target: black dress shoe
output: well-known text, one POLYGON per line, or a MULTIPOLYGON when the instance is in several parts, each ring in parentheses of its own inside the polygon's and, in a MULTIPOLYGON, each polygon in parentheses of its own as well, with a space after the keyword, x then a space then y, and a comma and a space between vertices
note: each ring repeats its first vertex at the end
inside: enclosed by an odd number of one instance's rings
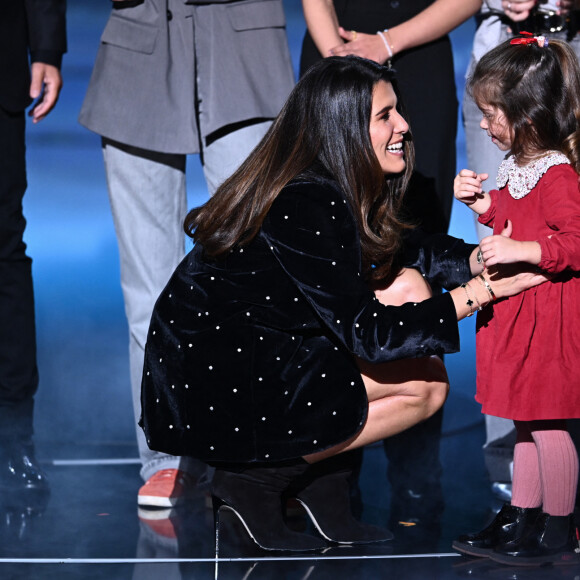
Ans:
POLYGON ((50 490, 47 475, 40 466, 34 454, 34 445, 30 439, 16 440, 0 442, 0 490, 4 492, 37 492, 46 493, 50 490))

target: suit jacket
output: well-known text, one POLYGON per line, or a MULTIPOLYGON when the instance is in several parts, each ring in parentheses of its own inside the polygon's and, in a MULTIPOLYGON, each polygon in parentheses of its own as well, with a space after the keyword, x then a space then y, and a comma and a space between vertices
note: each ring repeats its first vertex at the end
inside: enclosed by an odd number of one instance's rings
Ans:
POLYGON ((66 49, 66 0, 0 0, 0 106, 9 111, 23 111, 30 103, 29 91, 30 85, 29 56, 33 62, 43 62, 60 67, 62 56, 66 49))
MULTIPOLYGON (((275 200, 258 235, 244 247, 239 247, 219 261, 204 259, 203 249, 198 243, 179 266, 154 307, 146 348, 142 392, 143 425, 150 448, 178 455, 191 455, 207 461, 273 461, 303 456, 344 441, 360 430, 366 419, 368 404, 364 385, 355 361, 355 355, 373 363, 453 352, 459 349, 458 323, 452 299, 447 292, 420 303, 388 308, 378 302, 361 274, 360 240, 356 221, 343 195, 334 182, 310 177, 306 181, 289 184, 275 200)), ((406 263, 421 270, 429 281, 449 288, 470 279, 469 258, 473 246, 444 235, 425 238, 417 234, 408 242, 406 263)))
POLYGON ((205 138, 221 128, 254 119, 270 119, 276 116, 294 84, 294 75, 285 32, 285 17, 281 0, 248 0, 187 3, 183 0, 145 0, 140 5, 124 8, 114 8, 103 33, 90 84, 79 118, 80 123, 100 135, 125 144, 165 153, 199 153, 200 137, 205 138), (200 101, 200 86, 205 99, 200 101))

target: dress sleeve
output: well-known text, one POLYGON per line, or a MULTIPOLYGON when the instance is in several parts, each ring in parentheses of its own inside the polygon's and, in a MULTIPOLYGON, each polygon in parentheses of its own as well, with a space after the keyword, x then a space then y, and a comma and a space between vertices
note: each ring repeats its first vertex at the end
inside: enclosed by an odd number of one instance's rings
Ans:
POLYGON ((462 240, 443 234, 428 234, 419 229, 413 229, 404 238, 405 259, 404 266, 418 270, 424 275, 431 285, 436 285, 448 289, 453 288, 470 279, 471 275, 469 260, 471 254, 476 245, 466 243, 462 240))
POLYGON ((456 313, 451 297, 447 294, 439 295, 421 303, 408 303, 398 307, 381 305, 364 280, 361 271, 360 242, 354 218, 341 194, 333 188, 305 183, 286 188, 273 205, 263 225, 262 232, 275 257, 290 279, 311 306, 317 318, 352 353, 370 362, 377 362, 455 352, 459 349, 459 337, 456 313))
POLYGON ((497 201, 497 197, 499 194, 499 190, 492 190, 489 192, 491 200, 491 204, 487 211, 482 214, 478 217, 478 222, 489 227, 493 227, 496 213, 497 201))
POLYGON ((537 240, 541 247, 541 259, 539 267, 551 273, 557 273, 566 270, 580 271, 580 193, 577 174, 570 166, 560 165, 550 169, 542 179, 540 195, 541 210, 547 225, 553 232, 537 240))

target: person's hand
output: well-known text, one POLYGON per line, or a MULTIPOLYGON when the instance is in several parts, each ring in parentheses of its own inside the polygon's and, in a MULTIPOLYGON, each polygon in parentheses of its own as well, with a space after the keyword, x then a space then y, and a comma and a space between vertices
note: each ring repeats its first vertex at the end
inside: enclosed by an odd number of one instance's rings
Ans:
POLYGON ((537 0, 502 0, 502 8, 507 16, 513 21, 517 22, 525 20, 529 16, 531 11, 537 3, 537 0))
POLYGON ((505 264, 521 262, 521 247, 522 242, 510 239, 513 231, 512 222, 507 219, 506 226, 500 235, 494 235, 483 238, 479 245, 483 258, 484 264, 486 268, 499 264, 505 264))
POLYGON ((541 247, 539 243, 535 241, 519 241, 510 239, 513 231, 511 220, 507 220, 504 229, 500 235, 494 235, 483 238, 479 245, 482 254, 485 267, 489 267, 501 264, 512 264, 520 262, 525 262, 529 264, 536 265, 541 262, 541 247))
POLYGON ((43 63, 36 62, 31 65, 31 74, 30 97, 37 101, 32 109, 28 113, 33 123, 37 123, 49 114, 54 107, 58 99, 62 85, 62 78, 59 69, 55 66, 43 63))
POLYGON ((376 34, 368 34, 352 31, 348 31, 339 26, 339 34, 346 42, 330 50, 331 56, 342 56, 353 55, 372 60, 380 64, 385 63, 390 56, 384 43, 380 37, 376 34))
POLYGON ((483 193, 482 184, 488 177, 487 173, 478 174, 472 170, 464 169, 463 168, 455 178, 454 183, 454 194, 455 198, 469 206, 476 202, 479 199, 481 199, 483 193))
POLYGON ((572 10, 580 9, 580 0, 561 0, 556 3, 558 7, 558 14, 566 14, 572 10))
POLYGON ((486 269, 482 275, 488 282, 491 287, 496 299, 512 296, 551 280, 551 276, 529 265, 519 263, 517 264, 503 265, 495 266, 490 269, 486 269))

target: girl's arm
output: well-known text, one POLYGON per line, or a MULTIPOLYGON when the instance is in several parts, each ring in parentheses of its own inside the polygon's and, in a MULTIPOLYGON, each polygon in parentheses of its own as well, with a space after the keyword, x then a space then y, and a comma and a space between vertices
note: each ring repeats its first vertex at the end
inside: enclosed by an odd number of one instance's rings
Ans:
POLYGON ((567 164, 551 168, 541 179, 539 195, 541 211, 544 220, 549 227, 548 234, 539 234, 536 241, 516 241, 509 238, 512 230, 511 223, 508 219, 503 234, 484 238, 480 243, 485 265, 505 264, 523 262, 538 266, 543 270, 552 274, 567 270, 580 271, 580 199, 577 173, 567 164))
POLYGON ((480 216, 489 210, 491 203, 491 199, 488 193, 484 192, 482 188, 482 182, 489 178, 487 173, 478 174, 468 169, 464 169, 459 172, 454 181, 454 194, 455 198, 464 203, 480 216))
POLYGON ((367 34, 345 30, 339 26, 332 0, 302 0, 306 23, 310 34, 320 53, 325 57, 332 55, 338 56, 355 55, 383 63, 393 56, 405 50, 428 43, 443 36, 461 24, 476 13, 482 5, 482 0, 437 0, 411 19, 389 29, 385 36, 389 49, 378 34, 367 34))

